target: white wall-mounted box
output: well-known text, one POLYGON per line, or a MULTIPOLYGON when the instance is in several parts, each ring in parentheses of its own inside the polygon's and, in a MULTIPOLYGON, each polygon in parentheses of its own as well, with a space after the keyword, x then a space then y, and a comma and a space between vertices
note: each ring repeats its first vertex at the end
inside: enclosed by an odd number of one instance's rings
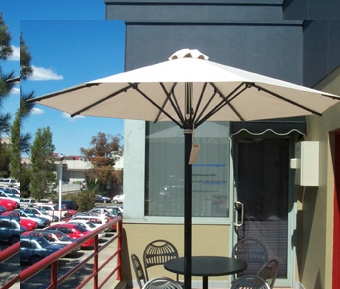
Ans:
POLYGON ((295 184, 302 186, 319 186, 319 142, 315 141, 304 141, 295 144, 295 158, 291 160, 291 168, 296 168, 295 177, 295 184))

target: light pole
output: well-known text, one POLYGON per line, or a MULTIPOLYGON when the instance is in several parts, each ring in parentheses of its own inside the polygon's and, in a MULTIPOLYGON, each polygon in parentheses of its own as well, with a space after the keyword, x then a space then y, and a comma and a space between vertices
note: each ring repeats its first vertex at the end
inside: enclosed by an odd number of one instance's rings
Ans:
POLYGON ((63 167, 63 161, 64 157, 63 154, 60 154, 60 158, 59 171, 59 210, 60 214, 59 215, 59 219, 61 219, 62 201, 62 183, 63 167))

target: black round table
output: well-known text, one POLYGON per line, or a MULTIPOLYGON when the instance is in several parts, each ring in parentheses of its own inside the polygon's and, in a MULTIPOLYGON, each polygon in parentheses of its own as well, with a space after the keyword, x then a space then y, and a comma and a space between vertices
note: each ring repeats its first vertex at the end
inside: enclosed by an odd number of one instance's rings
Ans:
MULTIPOLYGON (((192 256, 192 269, 191 276, 203 276, 203 289, 208 289, 208 276, 220 276, 232 274, 243 271, 247 268, 247 264, 244 262, 231 257, 211 256, 192 256)), ((164 265, 165 269, 174 273, 180 274, 184 274, 184 265, 185 257, 179 257, 166 262, 164 265)))

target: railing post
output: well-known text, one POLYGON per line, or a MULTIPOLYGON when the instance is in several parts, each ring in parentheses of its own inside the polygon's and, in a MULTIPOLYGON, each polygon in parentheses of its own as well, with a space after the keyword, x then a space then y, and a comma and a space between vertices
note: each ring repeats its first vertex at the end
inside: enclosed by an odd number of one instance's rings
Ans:
POLYGON ((57 289, 58 287, 58 260, 54 261, 51 265, 51 288, 53 288, 57 289))
POLYGON ((94 274, 95 272, 94 279, 94 289, 98 289, 98 239, 99 241, 98 236, 97 234, 94 238, 94 274))
POLYGON ((117 280, 121 280, 122 270, 122 220, 117 223, 117 227, 118 241, 117 239, 118 245, 117 243, 118 249, 117 247, 118 253, 118 266, 119 268, 117 274, 117 280))

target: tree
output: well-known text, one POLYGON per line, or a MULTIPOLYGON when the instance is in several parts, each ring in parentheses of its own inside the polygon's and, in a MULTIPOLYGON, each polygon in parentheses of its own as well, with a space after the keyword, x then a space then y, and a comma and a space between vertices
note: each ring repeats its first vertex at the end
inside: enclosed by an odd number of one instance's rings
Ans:
POLYGON ((45 197, 49 191, 50 184, 56 180, 56 177, 54 173, 54 169, 53 152, 55 148, 52 141, 52 134, 49 127, 43 129, 39 128, 35 134, 35 138, 31 147, 31 164, 32 168, 31 177, 31 187, 30 185, 31 196, 37 199, 45 198, 45 197))
POLYGON ((93 186, 95 191, 104 194, 107 192, 108 188, 112 189, 115 185, 119 185, 122 183, 122 179, 119 177, 121 173, 117 173, 114 168, 115 163, 122 154, 122 148, 119 141, 123 138, 120 135, 116 136, 99 132, 97 136, 93 136, 90 143, 91 147, 87 149, 81 147, 81 153, 88 158, 89 158, 93 166, 93 169, 90 169, 85 172, 86 179, 88 184, 96 184, 96 186, 93 186))
POLYGON ((32 58, 29 52, 28 47, 25 42, 21 33, 20 38, 20 75, 21 79, 25 80, 28 76, 32 75, 33 71, 32 67, 31 66, 31 60, 32 58))
MULTIPOLYGON (((0 117, 0 135, 9 133, 11 114, 3 112, 2 101, 3 103, 4 98, 8 96, 12 88, 14 87, 15 83, 9 80, 13 78, 14 72, 7 73, 9 74, 4 74, 0 66, 0 110, 1 108, 0 117)), ((11 55, 13 51, 10 42, 12 38, 5 23, 2 18, 2 14, 0 12, 0 60, 5 60, 11 55)))
MULTIPOLYGON (((20 106, 17 111, 13 122, 11 128, 11 167, 10 165, 11 175, 15 178, 21 180, 21 153, 25 153, 28 154, 30 147, 29 143, 31 139, 31 135, 28 133, 21 133, 21 129, 23 121, 29 114, 33 108, 34 104, 27 102, 27 100, 34 97, 33 91, 28 94, 24 94, 21 88, 20 93, 20 106)), ((21 34, 20 37, 20 78, 25 79, 33 73, 30 63, 32 58, 21 34)), ((28 189, 27 187, 22 189, 28 189)))
POLYGON ((4 60, 8 58, 12 53, 12 49, 10 43, 12 38, 8 30, 8 28, 3 20, 2 15, 2 13, 0 13, 0 59, 4 60))

